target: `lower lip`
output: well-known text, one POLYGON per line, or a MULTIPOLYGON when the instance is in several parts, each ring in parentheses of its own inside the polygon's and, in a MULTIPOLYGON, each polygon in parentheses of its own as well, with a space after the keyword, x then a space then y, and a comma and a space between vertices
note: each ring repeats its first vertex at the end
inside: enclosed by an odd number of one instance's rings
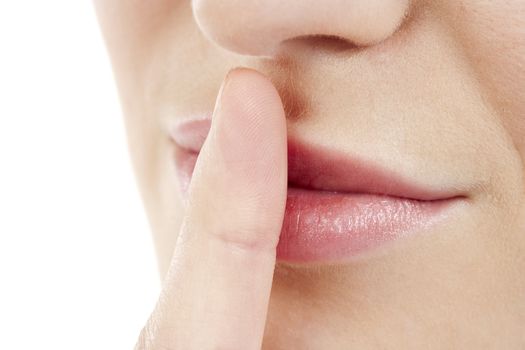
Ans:
MULTIPOLYGON (((320 263, 339 262, 360 256, 399 238, 405 237, 424 230, 441 218, 446 208, 459 198, 436 200, 419 200, 375 194, 312 190, 289 187, 284 220, 277 250, 277 261, 292 263, 320 263)), ((198 154, 177 149, 175 160, 182 191, 186 193, 198 154)))
POLYGON ((277 250, 278 259, 289 262, 299 262, 338 261, 358 256, 365 252, 379 247, 390 241, 418 232, 433 223, 453 200, 422 201, 390 196, 361 193, 327 192, 295 188, 289 188, 288 192, 284 222, 277 250))

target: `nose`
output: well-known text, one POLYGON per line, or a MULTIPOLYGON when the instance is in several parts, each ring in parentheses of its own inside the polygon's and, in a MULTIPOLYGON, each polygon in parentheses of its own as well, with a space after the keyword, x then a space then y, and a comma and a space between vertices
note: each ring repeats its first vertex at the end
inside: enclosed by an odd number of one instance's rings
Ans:
POLYGON ((377 43, 389 37, 401 24, 409 6, 409 0, 246 0, 192 0, 192 6, 195 19, 203 33, 210 39, 225 49, 241 54, 259 56, 273 56, 283 42, 297 38, 312 36, 334 37, 345 40, 354 45, 365 46, 377 43))

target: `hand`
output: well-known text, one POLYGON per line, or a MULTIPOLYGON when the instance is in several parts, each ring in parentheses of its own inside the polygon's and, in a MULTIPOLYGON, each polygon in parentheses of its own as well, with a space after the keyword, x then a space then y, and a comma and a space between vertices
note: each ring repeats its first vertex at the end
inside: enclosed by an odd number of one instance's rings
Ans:
POLYGON ((187 211, 181 227, 171 263, 156 307, 141 334, 136 349, 145 350, 176 349, 184 350, 231 349, 248 350, 261 348, 276 256, 276 247, 284 216, 287 188, 287 136, 284 110, 277 91, 268 79, 255 71, 241 68, 232 70, 226 77, 216 102, 211 128, 197 161, 188 193, 187 211))

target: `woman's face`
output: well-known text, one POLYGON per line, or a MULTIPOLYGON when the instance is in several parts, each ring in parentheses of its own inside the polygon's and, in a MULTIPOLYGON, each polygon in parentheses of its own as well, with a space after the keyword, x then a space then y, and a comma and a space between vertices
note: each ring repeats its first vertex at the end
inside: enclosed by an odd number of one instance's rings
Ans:
POLYGON ((267 75, 277 87, 286 108, 288 136, 370 162, 425 187, 441 189, 462 197, 465 204, 449 211, 447 217, 423 232, 397 241, 379 252, 336 265, 277 263, 270 304, 264 344, 268 349, 395 348, 489 348, 512 349, 525 345, 525 167, 525 3, 521 0, 413 0, 293 1, 215 0, 176 1, 164 0, 143 1, 101 0, 96 5, 113 63, 124 112, 134 166, 154 235, 161 273, 166 272, 185 209, 183 187, 175 161, 175 145, 170 135, 177 122, 211 115, 221 81, 230 69, 237 66, 251 67, 267 75))

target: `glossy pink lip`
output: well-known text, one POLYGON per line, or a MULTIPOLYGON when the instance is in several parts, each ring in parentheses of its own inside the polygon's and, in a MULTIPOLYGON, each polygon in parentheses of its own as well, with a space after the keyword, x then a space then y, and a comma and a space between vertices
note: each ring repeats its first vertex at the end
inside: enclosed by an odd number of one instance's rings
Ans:
MULTIPOLYGON (((420 231, 441 218, 445 208, 465 198, 451 191, 430 189, 426 187, 414 184, 389 171, 343 154, 315 146, 305 144, 293 138, 288 139, 288 193, 284 220, 277 251, 277 260, 297 263, 334 262, 357 256, 361 253, 383 245, 392 240, 420 231)), ((206 117, 178 124, 172 131, 172 138, 176 143, 175 161, 182 190, 186 192, 198 154, 210 127, 210 119, 206 117)))

